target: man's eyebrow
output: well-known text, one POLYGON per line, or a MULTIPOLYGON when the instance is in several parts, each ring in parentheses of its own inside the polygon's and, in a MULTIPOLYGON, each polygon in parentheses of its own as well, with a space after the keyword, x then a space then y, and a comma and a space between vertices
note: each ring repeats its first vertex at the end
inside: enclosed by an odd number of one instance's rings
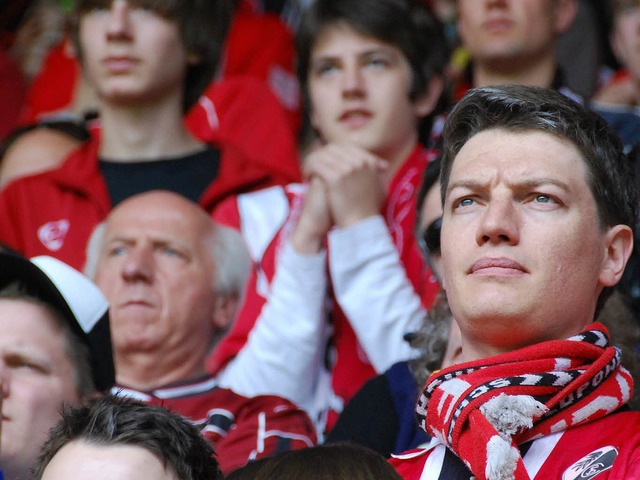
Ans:
POLYGON ((134 240, 129 237, 123 235, 117 234, 115 235, 104 238, 103 244, 107 245, 115 243, 123 243, 128 244, 133 243, 134 240))
MULTIPOLYGON (((528 178, 514 182, 510 182, 511 184, 519 187, 532 188, 536 188, 545 185, 553 185, 567 191, 571 190, 569 184, 556 178, 548 177, 535 177, 533 178, 528 178)), ((472 190, 482 188, 486 183, 484 181, 472 178, 467 179, 462 179, 449 183, 447 190, 447 193, 456 188, 463 188, 472 190)))
POLYGON ((571 190, 570 185, 556 178, 548 177, 534 177, 518 182, 518 185, 521 185, 525 187, 534 188, 545 185, 553 185, 567 191, 571 190))
POLYGON ((472 190, 479 188, 486 184, 486 182, 481 181, 477 179, 470 178, 464 179, 454 181, 449 183, 447 187, 446 193, 448 193, 452 190, 456 188, 464 188, 472 190))
MULTIPOLYGON (((368 56, 378 54, 384 54, 393 55, 398 57, 400 56, 397 51, 390 47, 383 45, 375 45, 363 49, 357 52, 356 53, 358 57, 368 56)), ((318 60, 328 60, 341 58, 343 52, 336 51, 327 52, 321 53, 316 54, 311 57, 311 61, 318 60)))
POLYGON ((16 358, 23 360, 29 360, 38 362, 44 365, 49 366, 52 364, 52 360, 48 354, 41 352, 43 351, 36 346, 30 345, 17 345, 10 349, 8 349, 5 355, 15 359, 16 358))

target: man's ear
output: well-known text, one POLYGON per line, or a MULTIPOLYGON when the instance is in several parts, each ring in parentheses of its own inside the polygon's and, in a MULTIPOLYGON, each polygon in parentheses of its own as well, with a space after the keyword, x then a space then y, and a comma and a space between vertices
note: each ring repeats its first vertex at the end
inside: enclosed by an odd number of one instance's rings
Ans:
POLYGON ((577 15, 578 9, 578 0, 554 0, 555 16, 555 29, 557 35, 561 35, 569 29, 573 23, 577 15))
POLYGON ((413 102, 414 113, 416 114, 417 118, 423 118, 432 113, 436 107, 444 88, 444 81, 442 77, 435 74, 429 81, 425 89, 413 102))
POLYGON ((605 250, 599 279, 601 284, 606 287, 613 286, 618 283, 624 272, 625 267, 631 255, 633 247, 633 232, 629 226, 620 224, 610 228, 605 236, 605 250))
POLYGON ((237 296, 229 296, 217 295, 214 301, 214 309, 212 321, 215 327, 220 330, 224 330, 228 328, 234 320, 239 304, 239 300, 237 296))

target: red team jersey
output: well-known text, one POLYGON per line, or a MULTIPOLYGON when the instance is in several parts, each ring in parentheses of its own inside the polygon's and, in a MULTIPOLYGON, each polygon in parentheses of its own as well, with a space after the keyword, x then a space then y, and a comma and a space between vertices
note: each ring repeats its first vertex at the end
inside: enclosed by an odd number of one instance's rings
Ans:
POLYGON ((211 442, 215 449, 219 463, 224 474, 245 465, 248 461, 273 455, 282 451, 313 446, 316 442, 315 430, 308 416, 289 401, 275 396, 260 396, 248 398, 239 395, 230 390, 217 387, 217 381, 212 377, 205 377, 189 382, 183 382, 146 392, 119 386, 114 386, 112 392, 117 395, 130 396, 153 405, 159 405, 178 413, 192 422, 200 429, 202 435, 211 442))

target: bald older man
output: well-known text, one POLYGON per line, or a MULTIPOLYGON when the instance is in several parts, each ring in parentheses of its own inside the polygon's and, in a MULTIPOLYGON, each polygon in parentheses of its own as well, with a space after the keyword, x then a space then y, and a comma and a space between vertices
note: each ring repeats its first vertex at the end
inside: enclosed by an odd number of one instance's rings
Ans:
POLYGON ((86 273, 93 278, 112 306, 111 320, 116 368, 117 394, 128 395, 175 410, 200 426, 203 435, 215 445, 223 472, 227 473, 253 459, 270 455, 281 450, 309 446, 315 442, 315 431, 308 416, 287 400, 274 396, 244 397, 219 386, 217 379, 205 372, 205 358, 234 317, 236 306, 241 297, 248 268, 248 258, 238 234, 229 229, 216 225, 198 205, 172 192, 153 191, 134 196, 119 204, 94 232, 88 247, 86 273))

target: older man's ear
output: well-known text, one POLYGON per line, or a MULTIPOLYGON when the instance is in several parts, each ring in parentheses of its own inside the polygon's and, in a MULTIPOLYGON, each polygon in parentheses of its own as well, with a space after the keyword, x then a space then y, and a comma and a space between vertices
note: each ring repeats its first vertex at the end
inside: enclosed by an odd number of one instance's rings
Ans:
POLYGON ((240 300, 237 295, 226 296, 218 295, 215 300, 214 311, 213 310, 212 321, 213 325, 218 329, 225 330, 230 327, 236 315, 240 300))

